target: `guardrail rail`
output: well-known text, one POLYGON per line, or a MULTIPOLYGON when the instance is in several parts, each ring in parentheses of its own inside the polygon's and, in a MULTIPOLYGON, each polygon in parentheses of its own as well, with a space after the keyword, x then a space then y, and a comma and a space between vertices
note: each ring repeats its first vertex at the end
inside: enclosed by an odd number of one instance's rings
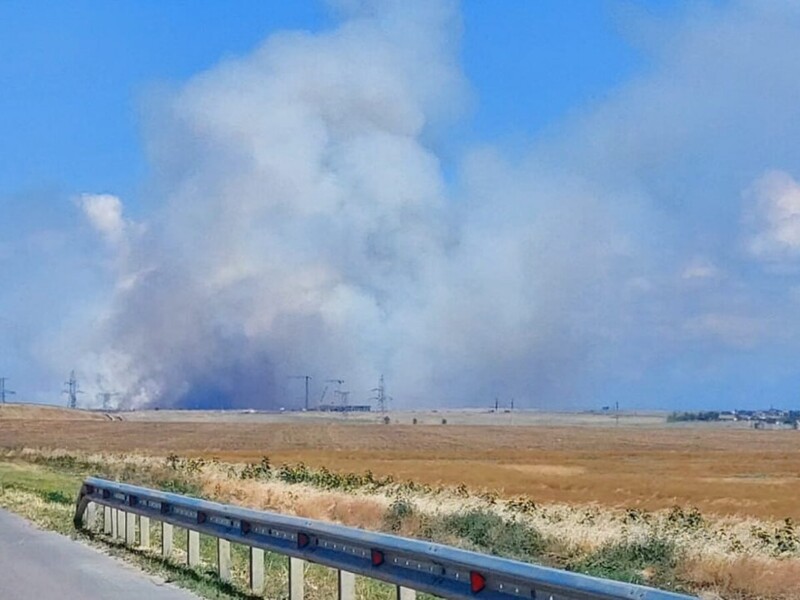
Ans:
POLYGON ((249 586, 254 594, 262 594, 265 586, 265 551, 286 555, 289 565, 289 600, 302 600, 304 595, 304 560, 338 570, 338 600, 355 600, 355 576, 362 576, 386 582, 396 587, 398 600, 413 600, 418 591, 444 598, 461 599, 509 600, 522 598, 533 600, 687 600, 691 597, 637 585, 618 582, 481 554, 433 543, 362 530, 309 519, 247 509, 95 478, 87 478, 79 493, 74 520, 76 527, 96 526, 102 514, 103 532, 132 546, 137 544, 149 549, 151 520, 161 523, 161 553, 168 560, 173 554, 173 526, 186 529, 187 564, 192 567, 200 564, 200 533, 217 539, 217 572, 223 581, 231 581, 230 543, 237 543, 249 547, 249 586))

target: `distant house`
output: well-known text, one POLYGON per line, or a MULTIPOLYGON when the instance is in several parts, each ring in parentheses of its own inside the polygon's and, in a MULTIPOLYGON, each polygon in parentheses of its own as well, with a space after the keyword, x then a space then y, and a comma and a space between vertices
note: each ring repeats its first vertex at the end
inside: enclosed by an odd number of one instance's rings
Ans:
POLYGON ((316 409, 322 412, 371 412, 372 408, 370 405, 341 405, 323 404, 316 409))

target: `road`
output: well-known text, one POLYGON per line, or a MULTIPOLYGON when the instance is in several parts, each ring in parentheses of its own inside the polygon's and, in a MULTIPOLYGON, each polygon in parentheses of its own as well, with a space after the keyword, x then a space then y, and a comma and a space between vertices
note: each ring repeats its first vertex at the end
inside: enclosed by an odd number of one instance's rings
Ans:
POLYGON ((39 530, 23 519, 0 509, 0 598, 7 600, 41 599, 82 600, 89 598, 96 600, 197 600, 196 596, 148 575, 91 547, 58 534, 39 530))

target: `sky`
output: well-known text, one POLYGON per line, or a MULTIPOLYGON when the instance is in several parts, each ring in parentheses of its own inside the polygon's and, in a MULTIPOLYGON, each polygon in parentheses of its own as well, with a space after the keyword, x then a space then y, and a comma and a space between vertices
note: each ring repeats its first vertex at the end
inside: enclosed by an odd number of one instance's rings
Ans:
POLYGON ((333 398, 331 379, 344 379, 352 402, 366 402, 382 374, 397 407, 493 405, 495 398, 529 408, 574 409, 614 405, 672 410, 796 406, 800 383, 795 357, 800 346, 800 150, 794 142, 799 132, 800 11, 789 2, 604 1, 595 3, 365 0, 178 3, 86 0, 67 3, 0 1, 0 373, 21 400, 62 403, 62 383, 74 368, 83 386, 82 405, 96 405, 99 392, 116 392, 120 406, 297 407, 302 386, 292 375, 311 375, 313 398, 333 398))

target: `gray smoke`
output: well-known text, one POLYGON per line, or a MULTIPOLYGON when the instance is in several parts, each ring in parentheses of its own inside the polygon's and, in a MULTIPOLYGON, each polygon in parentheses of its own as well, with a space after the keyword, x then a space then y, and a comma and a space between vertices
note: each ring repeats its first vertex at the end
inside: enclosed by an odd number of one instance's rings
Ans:
POLYGON ((472 99, 458 62, 460 18, 455 2, 339 2, 343 22, 330 32, 275 34, 250 56, 226 61, 150 102, 146 126, 159 209, 143 223, 131 223, 113 200, 84 196, 82 206, 111 249, 118 284, 85 352, 81 370, 102 388, 122 390, 124 405, 271 407, 296 404, 302 387, 291 375, 344 379, 354 402, 363 402, 384 373, 400 406, 488 404, 497 395, 522 405, 570 406, 592 397, 605 385, 635 380, 665 357, 704 350, 697 341, 734 335, 734 347, 761 333, 758 292, 741 291, 740 249, 749 234, 742 233, 741 194, 768 169, 800 168, 794 144, 766 146, 780 124, 798 130, 797 104, 800 61, 780 62, 781 53, 797 54, 789 25, 779 9, 761 11, 748 5, 695 12, 663 32, 663 45, 651 50, 657 67, 571 120, 520 158, 508 161, 494 148, 473 149, 464 162, 458 185, 448 185, 435 151, 436 135, 461 115, 472 99), (770 43, 755 59, 737 49, 742 36, 770 43), (697 218, 712 220, 713 239, 686 225, 697 218), (779 86, 751 115, 759 85, 779 86), (697 282, 725 278, 730 286, 704 292, 697 282))

